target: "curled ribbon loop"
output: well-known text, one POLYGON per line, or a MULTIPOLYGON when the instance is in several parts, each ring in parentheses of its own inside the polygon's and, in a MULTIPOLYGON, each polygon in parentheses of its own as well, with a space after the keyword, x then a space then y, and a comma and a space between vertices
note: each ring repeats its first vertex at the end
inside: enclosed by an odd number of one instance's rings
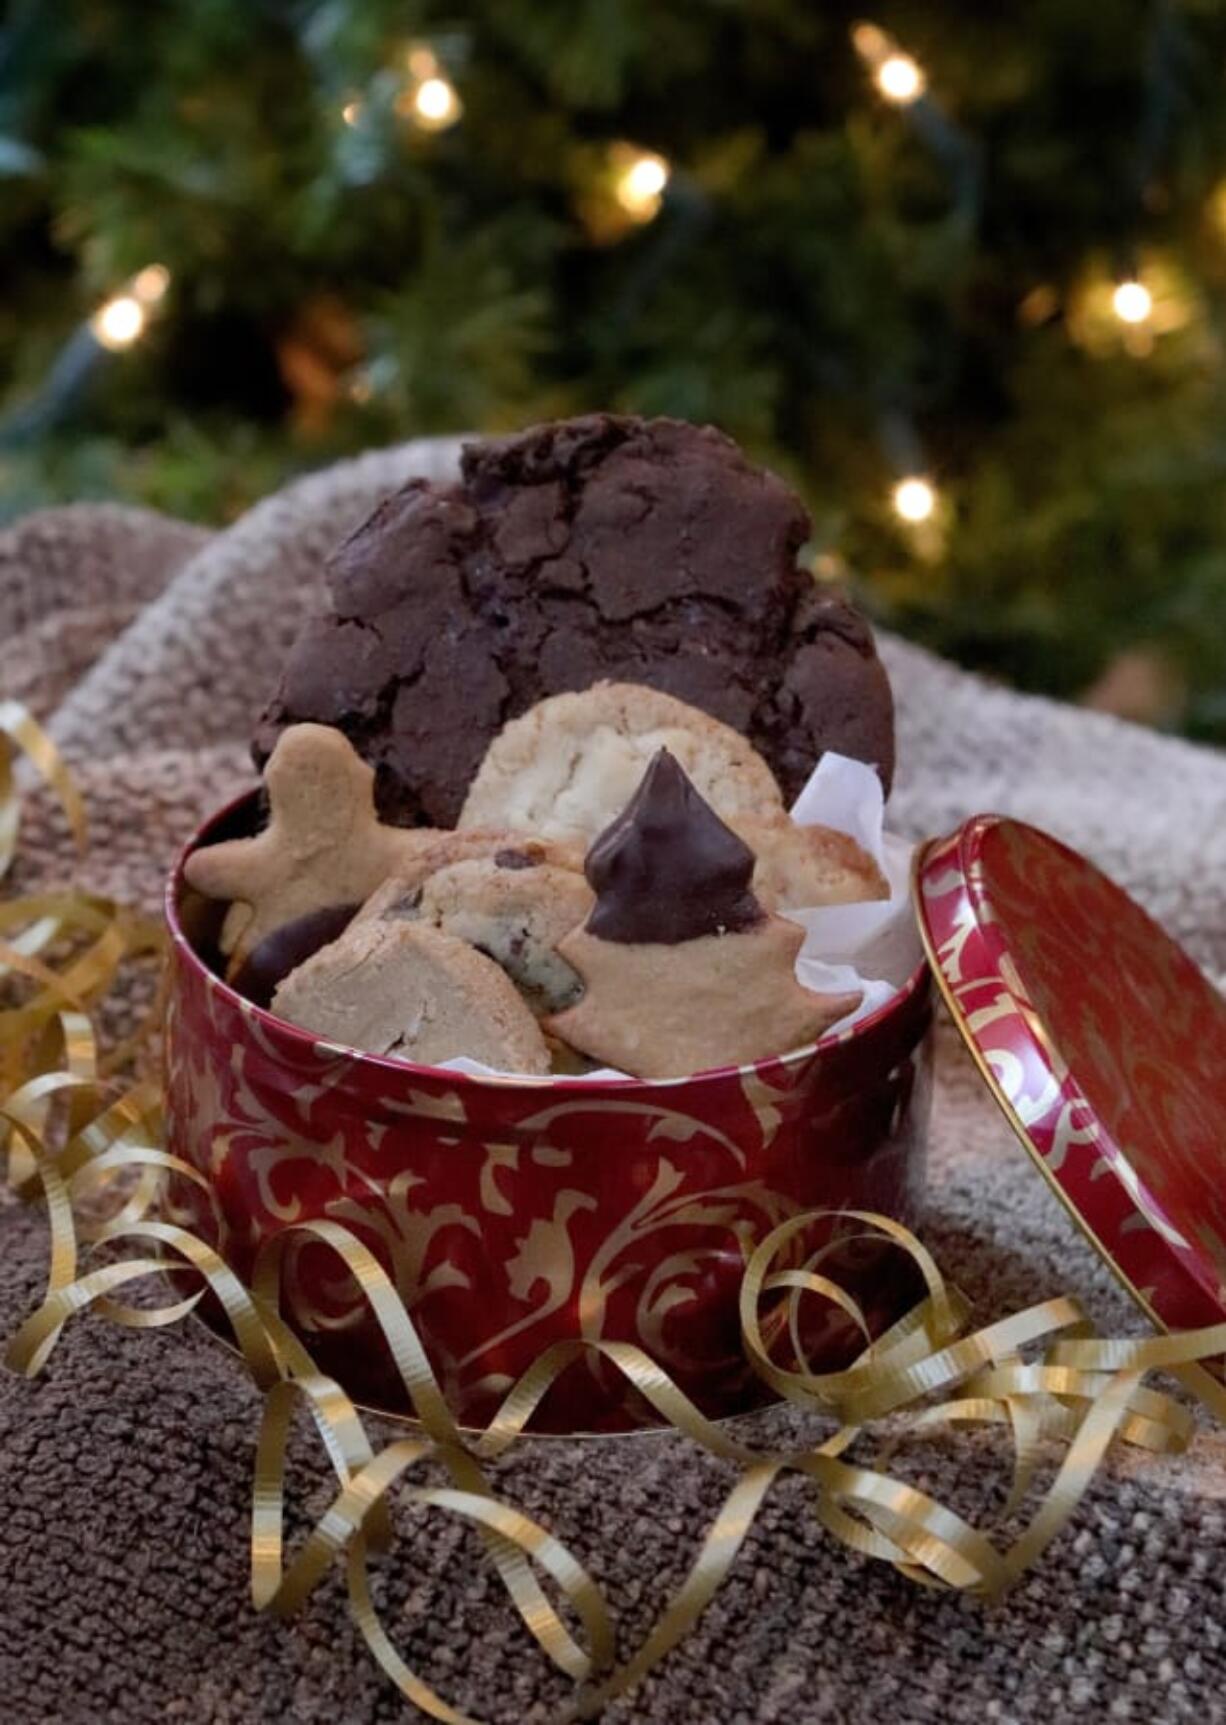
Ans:
MULTIPOLYGON (((8 1344, 7 1364, 32 1376, 46 1366, 69 1319, 85 1310, 136 1330, 179 1322, 211 1295, 251 1378, 264 1394, 252 1496, 250 1580, 255 1607, 287 1616, 300 1609, 333 1564, 344 1564, 350 1612, 376 1662, 407 1699, 442 1725, 474 1725, 408 1666, 379 1617, 370 1585, 370 1560, 391 1541, 393 1502, 460 1517, 477 1529, 510 1601, 545 1655, 580 1686, 566 1716, 587 1719, 630 1689, 687 1636, 733 1565, 761 1505, 782 1474, 802 1475, 817 1523, 847 1550, 892 1565, 917 1584, 992 1597, 1011 1587, 1067 1524, 1113 1441, 1178 1454, 1192 1437, 1191 1409, 1143 1382, 1151 1371, 1168 1372, 1211 1410, 1226 1418, 1226 1389, 1204 1365, 1226 1351, 1226 1323, 1188 1334, 1119 1339, 1097 1337, 1079 1303, 1062 1295, 968 1332, 966 1304, 919 1241, 897 1221, 868 1212, 812 1212, 789 1218, 756 1245, 745 1268, 738 1304, 743 1348, 758 1376, 779 1398, 832 1423, 830 1435, 787 1449, 757 1449, 703 1414, 650 1355, 629 1342, 572 1340, 548 1348, 510 1389, 482 1432, 458 1428, 405 1302, 379 1257, 338 1221, 294 1223, 261 1251, 248 1288, 213 1247, 159 1213, 160 1184, 171 1174, 209 1192, 207 1177, 161 1147, 158 1086, 113 1080, 132 1044, 101 1057, 90 1016, 125 960, 155 950, 160 936, 149 922, 86 894, 17 897, 0 908, 0 999, 21 1002, 0 1007, 0 1149, 8 1148, 8 1178, 24 1197, 43 1196, 51 1232, 45 1297, 8 1344), (495 1492, 486 1469, 521 1440, 549 1387, 584 1351, 594 1351, 652 1407, 662 1425, 735 1468, 737 1476, 681 1584, 637 1649, 616 1666, 612 1610, 591 1573, 558 1538, 495 1492), (320 1371, 280 1310, 282 1256, 292 1234, 328 1246, 352 1275, 384 1336, 415 1413, 416 1431, 377 1449, 345 1389, 320 1371), (998 1427, 1012 1445, 1013 1485, 996 1524, 982 1528, 894 1473, 892 1464, 909 1441, 970 1427, 998 1427), (812 1229, 836 1217, 908 1254, 923 1283, 923 1298, 876 1339, 856 1303, 821 1267, 828 1248, 804 1249, 812 1229), (337 1482, 333 1499, 292 1556, 284 1548, 286 1443, 297 1405, 308 1409, 337 1482), (803 1351, 800 1306, 813 1297, 837 1306, 865 1339, 861 1355, 842 1371, 814 1372, 803 1351), (153 1279, 176 1296, 164 1305, 120 1303, 120 1290, 153 1279), (1037 1466, 1064 1446, 1052 1483, 1036 1492, 1037 1466), (450 1484, 422 1484, 426 1464, 442 1464, 450 1484)), ((12 751, 21 750, 58 796, 81 844, 85 811, 53 743, 20 707, 0 702, 0 879, 11 863, 19 833, 12 751)))
POLYGON ((20 803, 14 783, 13 764, 14 749, 24 756, 55 793, 67 817, 80 853, 84 854, 87 841, 87 820, 83 801, 61 756, 51 740, 25 708, 14 700, 1 700, 0 705, 0 880, 7 874, 15 855, 20 823, 20 803))

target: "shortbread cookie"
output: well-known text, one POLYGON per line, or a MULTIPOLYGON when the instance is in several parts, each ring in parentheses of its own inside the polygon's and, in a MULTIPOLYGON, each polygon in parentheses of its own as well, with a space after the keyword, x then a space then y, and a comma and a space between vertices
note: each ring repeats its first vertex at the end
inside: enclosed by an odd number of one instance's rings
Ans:
POLYGON ((805 989, 795 978, 795 961, 805 935, 799 926, 774 915, 738 934, 704 936, 677 946, 627 944, 603 941, 582 927, 563 940, 560 953, 582 977, 586 989, 579 1003, 546 1021, 552 1033, 599 1063, 642 1078, 679 1077, 728 1065, 740 1065, 808 1046, 860 1004, 860 992, 823 996, 805 989))
POLYGON ((275 930, 302 917, 337 906, 361 903, 391 874, 416 883, 437 869, 468 856, 487 855, 518 841, 503 833, 472 831, 463 834, 427 829, 401 829, 380 824, 375 812, 372 769, 363 762, 341 732, 330 727, 306 724, 291 727, 282 734, 264 772, 271 816, 265 829, 253 838, 227 841, 195 851, 185 864, 188 883, 207 897, 233 901, 220 935, 220 950, 232 959, 227 971, 232 977, 255 947, 275 930))
POLYGON ((748 847, 706 806, 673 758, 661 750, 631 803, 590 850, 586 870, 597 901, 587 924, 563 939, 558 950, 584 980, 584 993, 576 1005, 548 1019, 545 1028, 584 1054, 642 1078, 674 1077, 785 1053, 812 1042, 859 1003, 860 993, 820 996, 800 986, 794 965, 805 935, 798 926, 764 910, 749 887, 756 860, 748 847))
POLYGON ((437 871, 415 888, 397 879, 385 883, 364 906, 359 916, 424 921, 466 941, 496 961, 518 986, 533 1011, 541 1013, 560 1011, 580 994, 580 980, 555 950, 563 937, 584 921, 595 901, 582 873, 533 861, 523 851, 507 850, 489 858, 465 860, 437 871))
POLYGON ((431 1066, 462 1055, 504 1071, 543 1076, 551 1069, 542 1030, 499 965, 462 941, 423 922, 369 919, 351 924, 342 936, 296 969, 277 989, 271 1006, 277 1014, 322 1039, 431 1066))
POLYGON ((753 851, 757 860, 753 878, 753 891, 766 908, 774 910, 797 909, 888 899, 890 886, 871 856, 847 835, 819 825, 800 826, 783 812, 771 817, 732 817, 730 824, 753 851))
POLYGON ((557 837, 594 837, 625 807, 656 752, 666 747, 709 803, 724 817, 759 816, 782 811, 781 792, 765 762, 739 733, 684 702, 641 685, 605 682, 584 691, 552 696, 506 726, 492 743, 468 793, 459 821, 460 828, 497 826, 557 837))

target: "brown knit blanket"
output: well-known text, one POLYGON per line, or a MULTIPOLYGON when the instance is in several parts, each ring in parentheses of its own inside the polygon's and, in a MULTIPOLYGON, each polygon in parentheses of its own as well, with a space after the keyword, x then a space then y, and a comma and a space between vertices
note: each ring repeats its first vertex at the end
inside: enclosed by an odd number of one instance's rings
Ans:
MULTIPOLYGON (((404 1718, 409 1710, 371 1662, 346 1616, 341 1579, 331 1578, 292 1623, 257 1616, 247 1598, 247 1516, 258 1399, 228 1355, 195 1327, 135 1334, 87 1317, 74 1323, 42 1380, 0 1376, 0 1715, 4 1725, 326 1721, 334 1725, 404 1718)), ((675 1725, 874 1721, 1196 1720, 1226 1717, 1226 1435, 1207 1427, 1184 1459, 1114 1456, 1069 1528, 1011 1596, 995 1607, 928 1591, 834 1546, 806 1512, 802 1488, 784 1482, 767 1502, 729 1580, 687 1643, 606 1717, 675 1725)), ((169 858, 199 815, 250 779, 245 738, 299 620, 314 601, 324 551, 381 494, 413 472, 448 470, 454 445, 420 444, 372 455, 301 482, 214 536, 134 510, 88 506, 27 518, 0 537, 0 692, 22 698, 49 724, 87 794, 94 840, 86 885, 154 907, 169 858)), ((1087 852, 1131 889, 1220 981, 1226 974, 1226 759, 1109 720, 997 690, 888 638, 883 645, 899 701, 900 763, 892 824, 915 835, 946 830, 971 811, 998 808, 1038 822, 1087 852)), ((1143 1323, 1035 1177, 947 1030, 941 1040, 927 1239, 984 1319, 1061 1289, 1081 1295, 1103 1329, 1137 1331, 1143 1323)), ((618 1608, 622 1650, 630 1651, 678 1582, 729 1481, 726 1469, 669 1438, 531 1443, 496 1470, 504 1492, 570 1542, 618 1608)), ((379 1603, 408 1658, 457 1705, 503 1725, 551 1718, 568 1693, 519 1628, 473 1537, 452 1520, 404 1511, 394 1558, 379 1568, 379 1603)), ((0 1209, 0 1330, 9 1333, 37 1299, 47 1251, 43 1220, 11 1203, 0 1209)), ((990 1438, 940 1441, 924 1461, 930 1490, 982 1506, 1001 1485, 990 1438)), ((30 803, 16 885, 64 883, 78 875, 59 816, 37 795, 30 803)), ((291 1483, 315 1515, 327 1503, 329 1474, 304 1434, 291 1483)))

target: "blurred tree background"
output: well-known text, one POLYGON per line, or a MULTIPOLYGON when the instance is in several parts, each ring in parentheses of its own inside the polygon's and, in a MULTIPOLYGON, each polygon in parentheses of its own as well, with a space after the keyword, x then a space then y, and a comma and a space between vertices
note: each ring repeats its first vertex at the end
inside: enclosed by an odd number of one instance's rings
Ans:
POLYGON ((850 582, 875 615, 949 655, 1025 686, 1089 699, 1214 740, 1226 738, 1226 0, 1031 0, 1023 7, 885 1, 871 13, 829 0, 192 0, 12 0, 0 14, 0 377, 0 514, 70 498, 118 496, 213 522, 227 519, 290 474, 372 444, 428 432, 500 429, 597 406, 715 421, 797 483, 813 510, 816 578, 850 582))

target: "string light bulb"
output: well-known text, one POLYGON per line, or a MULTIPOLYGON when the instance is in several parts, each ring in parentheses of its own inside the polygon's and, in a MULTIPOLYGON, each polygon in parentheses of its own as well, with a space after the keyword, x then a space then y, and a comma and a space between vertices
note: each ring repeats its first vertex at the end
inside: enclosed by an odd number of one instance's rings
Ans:
POLYGON ((341 112, 344 123, 351 128, 357 126, 362 114, 362 103, 355 98, 347 101, 343 106, 341 112))
POLYGON ((1149 289, 1139 280, 1130 278, 1117 283, 1112 296, 1112 307, 1117 317, 1126 324, 1139 325, 1148 321, 1153 311, 1153 298, 1149 289))
POLYGON ((455 86, 437 69, 430 76, 408 85, 396 102, 397 111, 409 119, 422 131, 435 132, 447 129, 458 121, 462 112, 462 104, 455 86))
POLYGON ((881 94, 890 102, 899 106, 908 106, 920 98, 926 88, 926 79, 917 61, 907 53, 891 52, 874 69, 874 80, 881 94))
POLYGON ((1206 364, 1216 363, 1214 325, 1203 288, 1182 268, 1174 255, 1158 247, 1148 247, 1120 260, 1098 256, 1089 256, 1078 278, 1070 283, 1064 296, 1063 315, 1070 341, 1092 355, 1105 358, 1125 353, 1137 361, 1149 358, 1163 339, 1179 331, 1189 331, 1198 344, 1204 343, 1203 358, 1206 364))
POLYGON ((852 27, 851 38, 854 49, 868 67, 879 92, 886 100, 902 108, 915 102, 925 93, 927 81, 922 68, 914 56, 902 50, 890 36, 876 25, 866 22, 861 22, 852 27))
POLYGON ((892 493, 893 507, 900 518, 909 524, 918 525, 931 519, 936 509, 937 497, 935 489, 929 481, 919 476, 913 475, 901 479, 895 486, 892 493))
POLYGON ((636 222, 648 222, 659 212, 664 192, 671 176, 671 169, 666 159, 656 153, 623 146, 615 155, 614 195, 622 210, 636 222))
POLYGON ((454 123, 459 114, 459 100, 455 90, 448 80, 440 76, 434 76, 423 81, 415 92, 414 105, 418 122, 429 129, 442 129, 454 123))
POLYGON ((169 287, 171 279, 170 271, 159 262, 144 267, 126 283, 122 290, 103 303, 90 319, 90 329, 100 345, 111 351, 121 351, 133 345, 144 333, 150 312, 163 298, 169 287))
POLYGON ((131 346, 143 333, 147 321, 145 309, 132 292, 115 296, 103 304, 95 314, 91 322, 93 333, 101 345, 112 351, 121 351, 131 346))

